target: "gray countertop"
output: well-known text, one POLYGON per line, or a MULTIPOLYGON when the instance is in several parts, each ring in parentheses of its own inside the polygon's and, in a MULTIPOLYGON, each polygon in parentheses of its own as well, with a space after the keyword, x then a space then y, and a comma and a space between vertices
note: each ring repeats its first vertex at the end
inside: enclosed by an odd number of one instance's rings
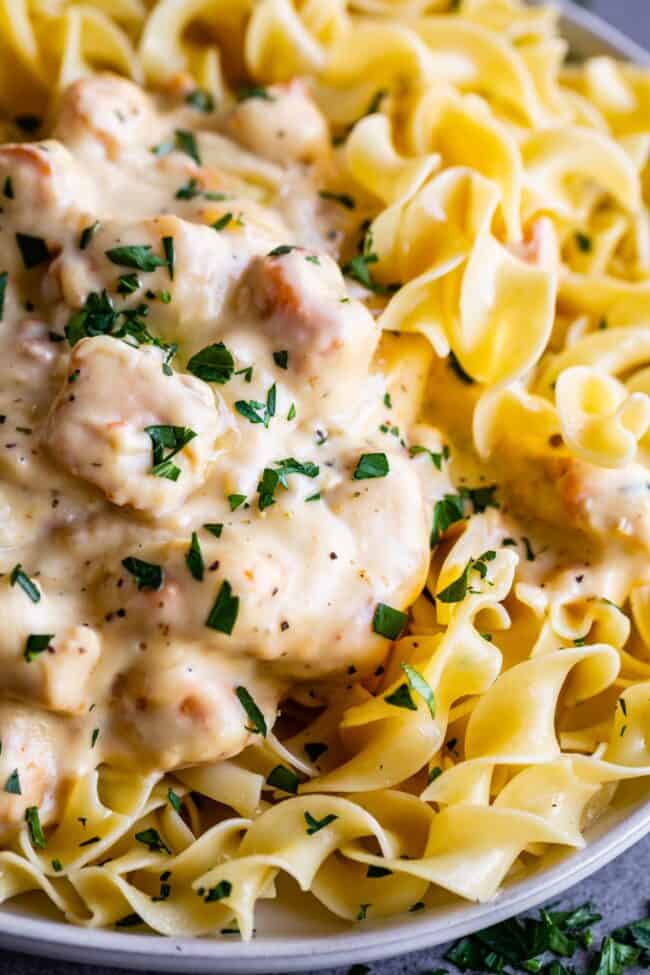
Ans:
MULTIPOLYGON (((641 843, 587 880, 568 891, 561 903, 569 908, 590 900, 606 919, 595 933, 604 933, 647 914, 650 897, 650 836, 641 843)), ((607 18, 640 43, 650 48, 650 0, 594 0, 582 4, 607 18)), ((87 965, 67 964, 3 951, 0 963, 0 972, 4 975, 117 975, 117 970, 87 965)), ((442 962, 443 948, 413 954, 370 966, 371 975, 428 975, 442 962)), ((330 970, 322 975, 345 975, 346 969, 330 970)), ((632 975, 642 969, 626 969, 632 975)))

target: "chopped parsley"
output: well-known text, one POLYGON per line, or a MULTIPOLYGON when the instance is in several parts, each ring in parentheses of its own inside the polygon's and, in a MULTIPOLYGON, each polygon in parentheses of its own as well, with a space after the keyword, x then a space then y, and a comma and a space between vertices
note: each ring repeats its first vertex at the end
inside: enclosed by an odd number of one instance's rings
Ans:
POLYGON ((200 88, 196 88, 186 96, 185 101, 186 103, 197 110, 207 114, 214 112, 215 108, 215 100, 213 95, 207 90, 200 88))
POLYGON ((208 890, 207 894, 204 897, 204 902, 207 903, 216 902, 226 897, 229 897, 232 891, 232 885, 230 881, 226 880, 222 880, 216 885, 208 890))
POLYGON ((267 254, 268 257, 274 257, 285 256, 298 248, 294 245, 278 245, 267 254))
POLYGON ((375 609, 372 623, 372 627, 374 632, 391 640, 395 640, 399 638, 404 631, 408 622, 408 615, 394 608, 382 603, 378 603, 375 609))
POLYGON ((193 578, 199 581, 203 581, 204 575, 204 562, 198 537, 197 532, 192 532, 190 547, 187 552, 185 557, 187 566, 193 578))
POLYGON ((488 550, 476 559, 470 559, 459 577, 438 593, 436 595, 436 599, 443 603, 453 603, 460 602, 464 599, 468 592, 473 592, 469 586, 471 572, 476 571, 483 580, 486 576, 487 572, 487 563, 493 561, 496 557, 496 551, 488 550))
POLYGON ((242 102, 253 99, 258 99, 266 101, 274 101, 274 98, 264 86, 256 85, 247 85, 239 88, 236 94, 237 101, 242 102))
POLYGON ((24 658, 27 662, 31 662, 37 658, 40 654, 47 650, 54 636, 53 634, 30 634, 27 638, 24 653, 24 658))
POLYGON ((428 707, 432 718, 436 717, 436 707, 435 696, 432 688, 422 675, 415 668, 410 665, 405 663, 401 663, 401 668, 405 673, 409 684, 412 690, 420 696, 424 700, 428 707))
POLYGON ((201 195, 202 191, 199 186, 198 182, 195 178, 191 178, 177 190, 175 194, 175 199, 180 200, 191 200, 201 195))
POLYGON ((162 238, 163 249, 165 256, 165 262, 166 262, 170 278, 173 280, 174 276, 175 258, 175 251, 174 238, 171 236, 166 236, 162 238))
POLYGON ((305 258, 306 261, 313 264, 317 266, 320 266, 320 260, 318 256, 316 255, 307 255, 305 258))
POLYGON ((207 382, 213 382, 224 385, 232 376, 234 368, 234 360, 232 354, 222 341, 207 346, 190 358, 187 367, 192 374, 207 382))
POLYGON ((525 548, 526 556, 527 561, 534 561, 536 557, 530 541, 528 537, 522 535, 522 542, 525 548))
POLYGON ((296 415, 296 410, 295 403, 292 402, 289 410, 287 414, 287 421, 290 421, 294 419, 296 415))
POLYGON ((25 812, 25 820, 28 826, 32 843, 36 848, 43 849, 46 847, 46 840, 42 828, 39 815, 38 807, 34 806, 29 806, 25 812))
POLYGON ((181 469, 171 462, 172 458, 178 454, 185 446, 197 436, 196 432, 188 428, 168 425, 153 425, 145 428, 145 432, 149 435, 152 443, 153 463, 150 473, 155 476, 176 481, 181 473, 181 469), (168 455, 163 454, 165 449, 169 450, 168 455))
POLYGON ((171 855, 171 850, 163 840, 157 830, 153 828, 148 828, 135 834, 134 839, 148 847, 150 852, 163 852, 171 855))
POLYGON ((163 568, 159 565, 147 562, 133 556, 130 556, 122 560, 122 565, 135 579, 138 590, 150 590, 157 591, 163 586, 164 574, 163 568))
POLYGON ((372 905, 369 903, 364 903, 360 905, 359 911, 356 917, 356 921, 363 921, 367 919, 367 914, 368 910, 372 905))
POLYGON ((13 183, 11 177, 7 175, 3 188, 3 195, 8 199, 14 199, 14 192, 13 183))
POLYGON ((379 262, 379 256, 373 252, 373 240, 372 235, 369 231, 363 240, 361 252, 344 265, 342 269, 343 274, 355 280, 373 293, 383 295, 388 294, 395 290, 395 286, 385 286, 374 279, 369 267, 379 262))
POLYGON ((63 866, 61 862, 58 858, 54 858, 51 862, 52 867, 55 872, 60 872, 63 870, 63 866))
POLYGON ((7 283, 8 281, 8 271, 3 271, 5 272, 0 272, 0 322, 2 321, 3 317, 7 283))
POLYGON ((312 835, 325 828, 339 818, 336 814, 329 814, 319 820, 314 817, 307 811, 305 811, 304 816, 306 824, 306 831, 307 835, 312 835))
POLYGON ((97 741, 100 733, 100 729, 99 728, 95 728, 92 732, 91 739, 91 749, 94 748, 97 741))
POLYGON ((119 294, 126 295, 135 293, 141 286, 141 281, 136 273, 130 273, 119 276, 117 290, 119 294))
POLYGON ((384 699, 387 703, 396 707, 413 711, 417 711, 417 706, 413 700, 410 692, 409 687, 406 683, 402 683, 390 694, 384 696, 384 699))
POLYGON ((288 364, 289 354, 287 350, 281 350, 273 352, 273 359, 276 365, 280 368, 285 370, 288 368, 288 364))
POLYGON ((435 468, 439 471, 441 471, 443 462, 449 460, 450 452, 448 445, 444 445, 441 452, 434 452, 423 446, 419 445, 414 445, 409 448, 410 457, 414 457, 424 453, 428 454, 435 468))
POLYGON ((354 198, 350 195, 346 193, 338 193, 326 190, 319 191, 319 195, 322 199, 335 202, 350 210, 354 209, 356 205, 354 198))
POLYGON ((247 715, 251 726, 247 726, 247 730, 251 732, 260 734, 265 738, 267 734, 267 726, 265 718, 262 712, 247 689, 241 685, 236 688, 236 694, 240 703, 247 715))
POLYGON ((434 766, 429 770, 427 780, 427 784, 431 784, 433 782, 443 774, 443 769, 439 766, 434 766))
POLYGON ((575 239, 578 249, 583 253, 591 253, 593 248, 593 242, 591 237, 583 232, 577 231, 575 234, 575 239))
POLYGON ((298 776, 289 768, 280 764, 275 766, 269 774, 266 780, 267 784, 273 787, 292 794, 296 794, 298 790, 299 780, 298 776))
POLYGON ((223 529, 223 523, 205 523, 203 526, 204 529, 211 533, 214 537, 219 538, 221 537, 223 529))
POLYGON ((218 632, 231 635, 236 621, 239 609, 239 597, 232 595, 232 589, 230 583, 224 580, 206 622, 206 626, 218 632))
POLYGON ((88 247, 93 237, 100 227, 100 221, 95 221, 94 223, 83 228, 79 238, 79 249, 84 250, 88 247))
POLYGON ((253 370, 253 366, 250 366, 242 368, 234 373, 236 375, 243 375, 245 383, 250 383, 252 380, 253 370))
POLYGON ((437 501, 434 507, 433 524, 430 539, 430 543, 432 548, 437 545, 443 535, 451 525, 464 519, 464 507, 463 498, 459 495, 445 494, 441 500, 437 501))
POLYGON ((9 776, 4 784, 3 791, 8 794, 21 795, 22 793, 21 785, 18 770, 14 769, 9 776))
POLYGON ((244 401, 246 400, 237 400, 234 405, 238 413, 254 424, 262 424, 267 428, 271 418, 275 416, 276 408, 276 384, 273 384, 268 391, 265 403, 254 400, 244 401))
POLYGON ((246 501, 246 496, 241 494, 229 494, 227 500, 228 500, 231 512, 233 512, 243 505, 246 501))
POLYGON ((162 258, 153 253, 151 245, 145 244, 143 245, 129 245, 117 246, 106 251, 106 255, 111 262, 119 266, 127 267, 145 272, 150 272, 169 263, 167 258, 162 258))
POLYGON ((32 269, 50 260, 50 254, 46 244, 43 238, 26 234, 16 233, 15 237, 17 245, 20 251, 24 266, 27 270, 32 269))
POLYGON ((362 454, 353 473, 353 479, 357 480, 366 479, 378 478, 387 476, 389 472, 389 465, 387 457, 385 453, 374 453, 362 454))
POLYGON ((167 791, 167 798, 170 804, 176 813, 180 815, 182 808, 182 800, 180 796, 170 787, 167 791))
POLYGON ((10 582, 11 586, 18 585, 34 604, 39 602, 41 598, 40 590, 30 577, 24 572, 20 563, 12 569, 10 576, 10 582))
POLYGON ((201 159, 196 138, 192 131, 181 129, 177 129, 174 133, 174 148, 187 155, 195 161, 197 165, 201 165, 201 159))
POLYGON ((219 232, 225 229, 230 223, 233 219, 233 216, 232 212, 227 212, 220 218, 215 221, 211 225, 214 230, 219 232))

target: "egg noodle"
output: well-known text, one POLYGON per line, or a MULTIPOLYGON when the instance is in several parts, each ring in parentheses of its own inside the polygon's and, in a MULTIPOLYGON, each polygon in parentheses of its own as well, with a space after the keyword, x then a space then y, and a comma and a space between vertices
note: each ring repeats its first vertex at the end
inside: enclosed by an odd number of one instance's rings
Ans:
POLYGON ((0 267, 6 331, 37 307, 21 330, 34 366, 19 357, 3 405, 2 509, 1 664, 3 677, 0 899, 41 890, 72 924, 148 928, 167 935, 253 934, 256 901, 273 897, 283 873, 339 918, 358 923, 427 907, 443 890, 473 901, 485 901, 555 847, 579 849, 623 781, 650 775, 650 73, 602 56, 577 65, 570 60, 552 8, 508 0, 105 0, 0 0, 0 184, 0 267), (246 256, 264 254, 252 300, 279 274, 326 274, 338 310, 369 329, 352 359, 339 362, 347 397, 370 368, 372 326, 384 332, 374 360, 377 412, 356 404, 329 443, 373 443, 372 452, 355 451, 344 486, 314 479, 304 440, 292 441, 281 463, 263 438, 292 416, 292 356, 252 376, 254 339, 226 339, 225 361, 179 371, 169 365, 178 341, 183 362, 209 344, 218 309, 196 297, 211 274, 212 249, 246 238, 246 256), (318 573, 305 561, 290 599, 307 607, 324 587, 329 593, 297 632, 283 672, 280 638, 255 630, 273 600, 251 602, 266 584, 264 565, 247 584, 244 561, 273 523, 287 566, 292 560, 291 520, 279 521, 288 483, 303 546, 324 547, 318 573), (122 652, 127 626, 157 627, 157 591, 175 656, 161 691, 144 663, 103 664, 121 713, 110 721, 88 673, 122 652), (207 500, 187 533, 158 527, 200 487, 226 412, 244 439, 218 487, 230 504, 211 518, 207 500), (292 126, 307 141, 309 122, 291 114, 272 154, 255 139, 286 91, 313 103, 328 122, 326 158, 290 166, 292 126), (190 656, 205 688, 212 686, 182 596, 205 632, 238 655, 218 672, 229 693, 175 711, 190 656), (110 391, 125 405, 140 393, 150 397, 151 432, 156 478, 136 465, 141 440, 119 432, 99 454, 110 391), (160 310, 124 327, 135 341, 116 341, 107 253, 124 296, 145 286, 160 310), (347 618, 344 598, 361 603, 359 572, 338 578, 348 537, 356 560, 374 545, 382 560, 365 615, 347 618), (152 101, 106 71, 129 79, 181 114, 154 114, 141 158, 114 133, 121 99, 134 114, 134 141, 152 101), (70 499, 68 523, 33 538, 29 503, 53 484, 70 499), (136 508, 147 544, 110 554, 121 511, 136 508), (120 227, 102 212, 108 164, 132 169, 115 192, 124 201, 120 227), (35 427, 49 439, 47 467, 19 463, 21 429, 35 427), (284 185, 284 213, 316 178, 321 216, 277 222, 284 185), (235 555, 244 567, 212 586, 207 565, 221 573, 229 526, 243 521, 235 555), (83 744, 83 757, 67 775, 52 743, 65 725, 83 744), (75 211, 74 251, 56 237, 63 201, 75 211), (201 743, 222 716, 231 737, 213 753, 201 743), (246 447, 261 459, 242 491, 238 452, 246 447), (376 492, 381 513, 351 508, 356 488, 376 492), (28 388, 42 396, 13 433, 18 400, 28 388), (90 601, 73 605, 61 593, 78 578, 90 601), (64 574, 53 566, 63 549, 71 554, 64 574), (14 229, 26 269, 15 270, 14 229), (347 267, 344 286, 326 251, 347 267), (172 318, 182 299, 189 303, 184 323, 172 318), (84 569, 107 552, 99 576, 84 569))

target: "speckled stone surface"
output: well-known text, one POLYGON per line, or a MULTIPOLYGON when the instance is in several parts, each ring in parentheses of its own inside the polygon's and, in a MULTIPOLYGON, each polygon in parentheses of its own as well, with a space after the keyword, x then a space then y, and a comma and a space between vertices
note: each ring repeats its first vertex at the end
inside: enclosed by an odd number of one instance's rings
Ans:
MULTIPOLYGON (((562 907, 573 907, 590 899, 604 918, 602 924, 594 930, 597 945, 600 935, 650 913, 650 836, 625 854, 585 881, 568 891, 561 901, 562 907)), ((638 42, 650 48, 650 0, 585 0, 583 6, 591 8, 624 30, 638 42)), ((119 975, 117 969, 56 962, 4 951, 0 955, 0 975, 119 975)), ((415 953, 370 966, 370 975, 429 975, 442 964, 452 970, 454 966, 447 966, 442 959, 445 946, 433 950, 415 953)), ((317 975, 346 975, 347 969, 330 969, 317 975)), ((626 975, 637 975, 642 969, 626 969, 626 975)))

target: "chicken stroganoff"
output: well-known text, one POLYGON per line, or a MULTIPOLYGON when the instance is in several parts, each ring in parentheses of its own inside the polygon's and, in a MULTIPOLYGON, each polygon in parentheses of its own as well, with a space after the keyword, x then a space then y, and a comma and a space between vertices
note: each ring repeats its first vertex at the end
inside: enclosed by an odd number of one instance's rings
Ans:
POLYGON ((72 923, 184 934, 252 934, 256 900, 273 897, 282 872, 340 918, 359 922, 427 907, 438 889, 484 901, 551 849, 583 847, 583 831, 608 808, 621 782, 650 774, 650 237, 647 211, 650 77, 605 57, 570 65, 551 9, 508 0, 299 4, 271 0, 199 6, 162 0, 147 11, 105 13, 103 5, 30 5, 0 42, 4 145, 0 145, 0 841, 0 899, 40 890, 72 923))

